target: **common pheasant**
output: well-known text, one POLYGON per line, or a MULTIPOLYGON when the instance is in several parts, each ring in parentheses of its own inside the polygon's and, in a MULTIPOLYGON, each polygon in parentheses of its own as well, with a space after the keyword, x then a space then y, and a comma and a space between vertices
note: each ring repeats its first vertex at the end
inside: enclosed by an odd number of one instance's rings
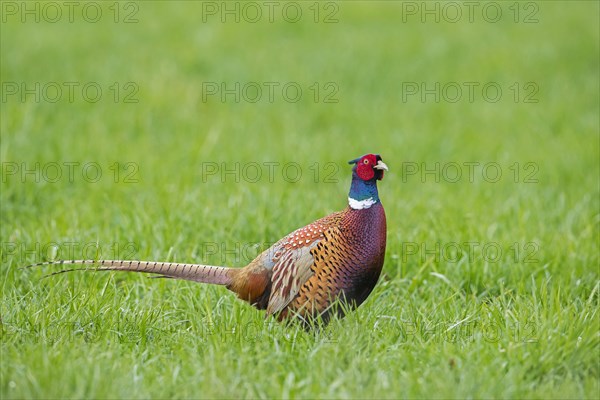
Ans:
MULTIPOLYGON (((333 313, 343 318, 346 309, 354 309, 364 302, 374 288, 383 266, 386 243, 386 219, 384 209, 378 196, 377 181, 382 179, 387 168, 379 155, 368 154, 348 162, 353 165, 352 178, 347 207, 342 211, 333 213, 289 234, 259 255, 245 267, 239 268, 178 263, 112 260, 96 261, 80 260, 47 262, 31 265, 65 264, 98 265, 97 270, 114 270, 153 273, 163 277, 223 285, 257 308, 266 311, 267 315, 275 315, 279 322, 295 316, 306 322, 320 321, 327 324, 333 313)), ((74 271, 80 269, 66 269, 51 275, 74 271)))

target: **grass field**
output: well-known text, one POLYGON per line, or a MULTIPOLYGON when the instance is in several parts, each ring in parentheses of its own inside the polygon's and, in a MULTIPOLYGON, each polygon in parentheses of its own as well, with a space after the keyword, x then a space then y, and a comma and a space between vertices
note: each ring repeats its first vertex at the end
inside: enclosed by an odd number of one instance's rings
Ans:
POLYGON ((600 211, 599 96, 599 3, 590 1, 498 2, 447 3, 427 2, 154 2, 82 3, 71 7, 62 2, 2 2, 1 49, 1 309, 0 398, 598 398, 600 389, 599 242, 600 211), (351 170, 346 161, 369 152, 380 153, 390 170, 378 187, 388 218, 387 251, 383 276, 365 305, 317 333, 279 325, 222 288, 124 273, 78 273, 42 279, 53 268, 25 270, 18 267, 47 260, 97 257, 190 262, 241 267, 287 232, 345 206, 351 170))

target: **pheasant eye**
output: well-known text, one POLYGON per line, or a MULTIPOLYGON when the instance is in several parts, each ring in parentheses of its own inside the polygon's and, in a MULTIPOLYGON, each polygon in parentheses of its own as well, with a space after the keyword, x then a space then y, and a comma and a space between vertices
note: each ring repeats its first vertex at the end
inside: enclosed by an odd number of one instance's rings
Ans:
POLYGON ((366 165, 367 164, 369 164, 369 160, 367 159, 366 159, 362 162, 366 165))

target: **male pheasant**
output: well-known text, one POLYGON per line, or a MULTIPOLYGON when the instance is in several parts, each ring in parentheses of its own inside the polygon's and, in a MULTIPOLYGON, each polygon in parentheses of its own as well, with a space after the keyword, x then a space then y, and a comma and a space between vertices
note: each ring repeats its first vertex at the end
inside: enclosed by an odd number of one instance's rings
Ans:
MULTIPOLYGON (((377 181, 382 179, 387 168, 379 155, 367 154, 348 163, 353 164, 352 178, 347 207, 342 211, 333 213, 289 234, 259 255, 244 268, 235 268, 192 264, 112 260, 96 261, 80 260, 40 263, 31 266, 54 264, 99 264, 98 270, 114 270, 153 273, 166 277, 223 285, 243 299, 259 309, 266 309, 267 315, 274 315, 281 321, 295 316, 307 323, 319 319, 326 324, 334 312, 343 317, 345 308, 355 309, 368 297, 377 282, 383 265, 386 245, 386 219, 384 209, 378 196, 377 181), (348 307, 340 307, 336 299, 348 307)), ((54 274, 78 270, 67 269, 54 274)))

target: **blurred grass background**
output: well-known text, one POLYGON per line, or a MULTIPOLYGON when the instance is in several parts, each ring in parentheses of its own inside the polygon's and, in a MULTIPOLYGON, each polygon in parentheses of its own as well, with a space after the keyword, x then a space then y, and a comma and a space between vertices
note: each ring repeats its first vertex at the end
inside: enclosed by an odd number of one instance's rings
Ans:
POLYGON ((244 2, 144 2, 98 3, 103 17, 94 24, 82 17, 83 2, 70 23, 65 6, 54 2, 27 3, 31 10, 39 7, 39 23, 19 9, 24 2, 3 2, 0 40, 2 95, 1 123, 2 359, 0 370, 2 398, 45 397, 557 397, 596 397, 598 392, 599 326, 598 309, 599 141, 599 7, 597 2, 496 2, 503 14, 497 23, 488 22, 480 11, 491 3, 479 2, 470 23, 464 4, 462 18, 454 23, 443 17, 444 2, 296 2, 303 15, 297 23, 286 22, 279 2, 270 22, 266 3, 257 2, 264 15, 256 24, 222 14, 224 7, 246 7, 244 2), (239 251, 251 244, 271 243, 295 228, 345 206, 349 180, 348 160, 369 152, 379 153, 391 169, 379 186, 388 219, 388 243, 384 277, 367 303, 352 315, 313 335, 277 325, 220 288, 145 279, 139 276, 82 274, 42 280, 43 271, 21 270, 17 267, 44 260, 50 243, 57 243, 62 255, 71 241, 81 256, 82 246, 96 241, 104 253, 146 259, 243 266, 258 250, 239 251), (264 175, 256 182, 202 175, 207 163, 233 168, 255 162, 299 163, 303 176, 293 183, 276 167, 273 181, 264 175), (465 166, 459 183, 406 174, 407 165, 425 166, 497 162, 503 174, 498 183, 486 182, 478 168, 471 183, 465 166), (55 183, 21 174, 23 167, 69 162, 96 163, 103 169, 100 181, 88 183, 77 166, 72 183, 64 176, 55 183), (264 92, 257 103, 206 94, 206 83, 234 84, 278 82, 273 103, 264 92), (54 104, 43 96, 11 94, 14 85, 35 88, 35 84, 78 82, 72 103, 66 93, 54 104), (407 84, 434 86, 457 82, 464 90, 458 102, 406 94, 407 84), (480 250, 455 262, 435 253, 435 245, 478 242, 480 250), (285 101, 279 88, 292 81, 304 90, 297 103, 285 101), (99 102, 85 102, 80 89, 90 81, 102 88, 99 102), (503 90, 498 102, 485 101, 480 88, 491 81, 503 90), (481 245, 497 242, 504 252, 496 262, 482 256, 481 245), (55 24, 43 17, 50 4, 58 4, 64 16, 55 24), (526 165, 536 166, 535 183, 525 183, 526 165), (330 82, 336 90, 334 103, 323 102, 330 82), (477 82, 473 101, 468 100, 465 82, 477 82), (537 90, 534 103, 525 102, 530 82, 537 90), (334 166, 334 184, 325 180, 327 162, 334 166), (117 183, 110 167, 117 161, 120 171, 117 183), (135 103, 123 102, 133 86, 135 103), (311 87, 316 83, 321 92, 317 102, 311 87), (420 246, 417 254, 406 254, 413 244, 420 246), (424 14, 425 3, 439 14, 424 14), (135 167, 134 183, 124 180, 135 167), (116 102, 112 86, 116 82, 120 91, 116 102), (513 84, 521 90, 515 102, 513 84), (514 164, 521 174, 515 183, 514 164), (338 22, 324 23, 328 14, 338 22), (215 243, 220 251, 205 251, 215 243), (321 174, 314 180, 314 163, 321 174))

